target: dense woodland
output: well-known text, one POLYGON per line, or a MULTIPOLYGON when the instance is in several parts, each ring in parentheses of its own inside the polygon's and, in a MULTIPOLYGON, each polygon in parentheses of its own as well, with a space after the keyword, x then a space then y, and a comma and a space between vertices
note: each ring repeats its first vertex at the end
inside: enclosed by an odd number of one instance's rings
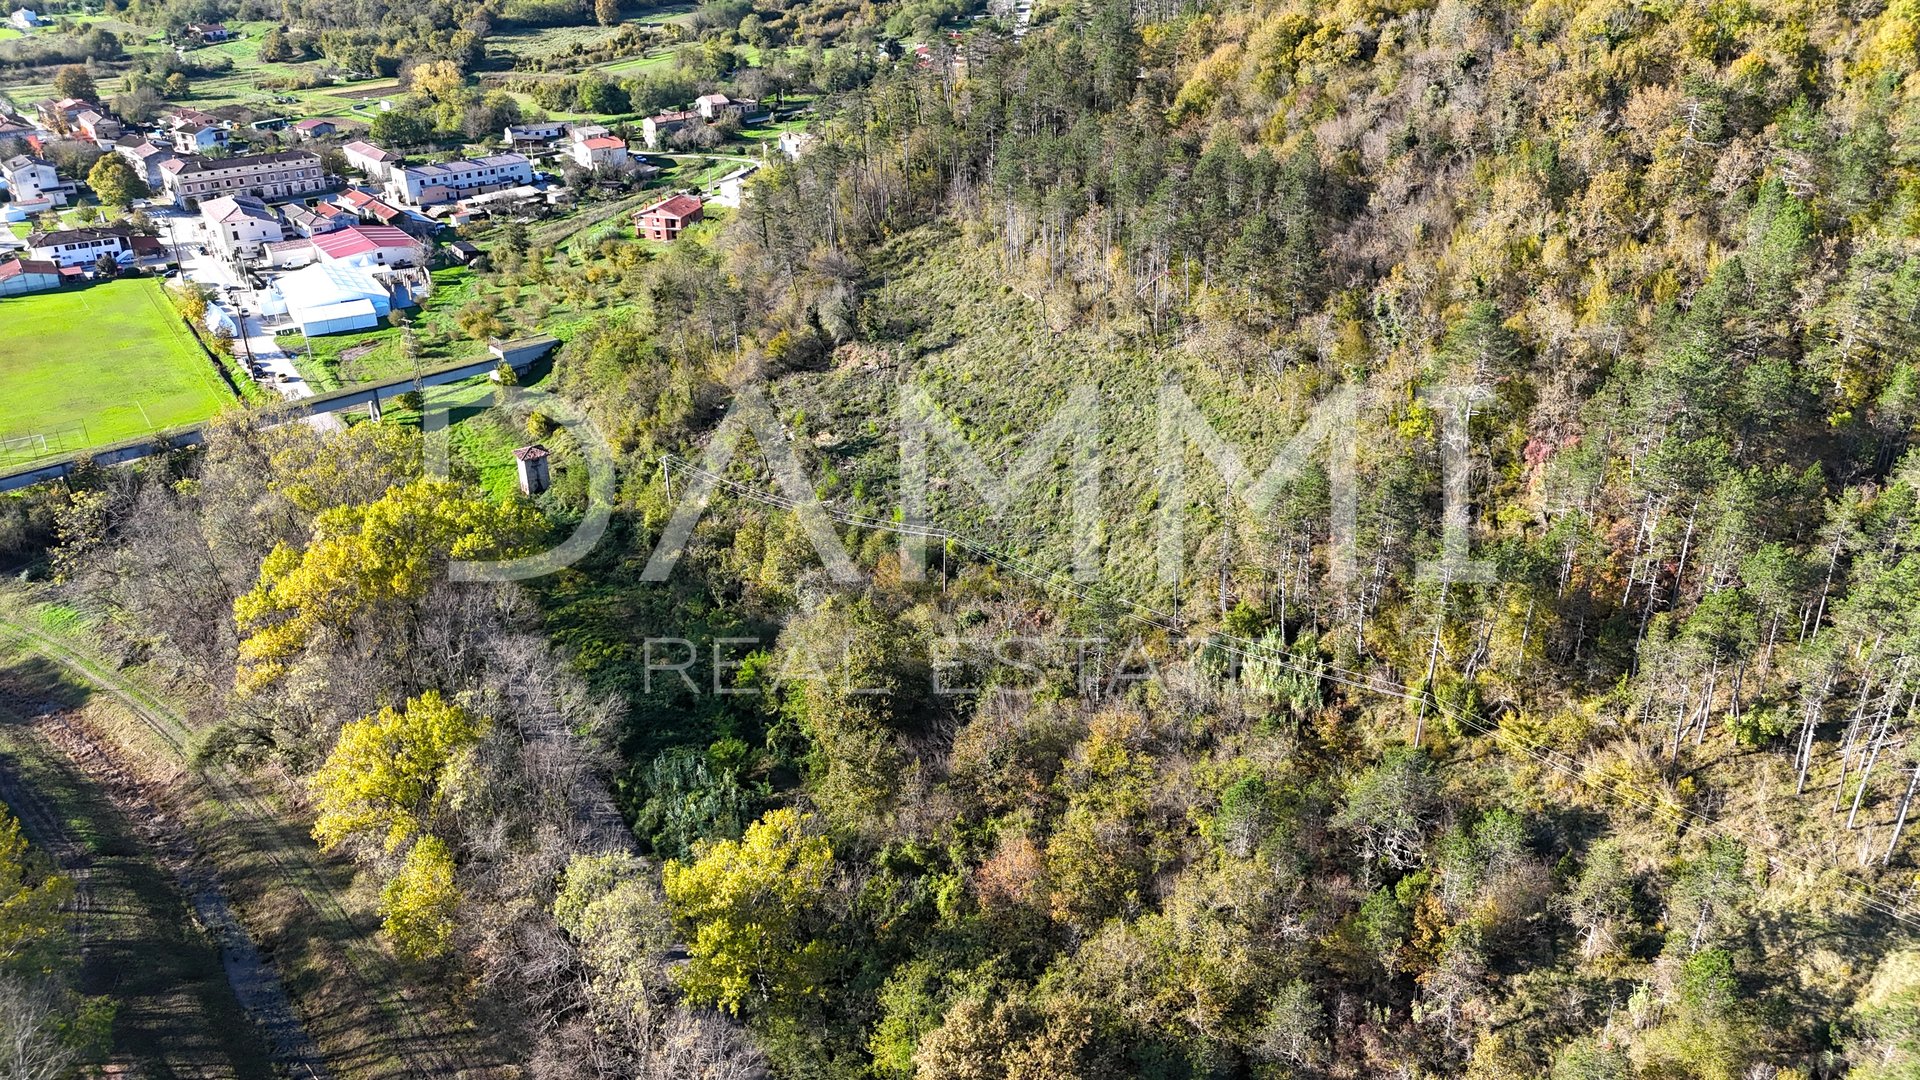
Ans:
MULTIPOLYGON (((309 798, 317 842, 353 852, 382 882, 384 933, 429 984, 448 985, 534 1076, 1037 1077, 1900 1077, 1920 1071, 1920 971, 1909 803, 1920 775, 1920 473, 1915 309, 1920 299, 1920 9, 1908 3, 1236 2, 1045 7, 1020 41, 988 21, 919 63, 868 66, 822 90, 809 154, 764 172, 748 205, 709 241, 652 254, 622 239, 566 250, 497 234, 493 273, 531 300, 491 313, 512 326, 557 288, 613 311, 570 336, 545 387, 583 406, 622 460, 613 530, 583 563, 522 585, 455 584, 445 560, 525 553, 570 529, 586 498, 578 468, 538 500, 490 504, 457 482, 422 478, 418 436, 389 424, 328 436, 236 416, 198 454, 8 501, 6 547, 114 625, 122 648, 207 687, 205 755, 283 769, 309 798), (970 539, 900 552, 901 389, 921 390, 982 457, 1004 471, 1078 386, 1101 393, 1099 580, 1074 584, 1067 451, 1040 462, 1010 505, 992 506, 945 465, 929 516, 970 539), (641 571, 717 429, 765 399, 825 505, 863 580, 835 581, 808 541, 806 516, 755 499, 779 480, 749 438, 668 582, 641 571), (1339 480, 1321 455, 1256 506, 1189 442, 1177 492, 1155 426, 1171 384, 1258 473, 1323 403, 1357 392, 1353 543, 1329 533, 1339 480), (1421 576, 1444 543, 1442 438, 1464 420, 1469 531, 1484 581, 1421 576), (958 662, 972 696, 933 692, 943 642, 986 642, 958 662), (697 642, 690 683, 658 670, 649 637, 697 642), (1186 520, 1178 573, 1162 572, 1155 522, 1186 520), (1026 653, 993 644, 1090 638, 1125 647, 1026 653)), ((415 20, 453 50, 475 11, 428 7, 415 20)), ((572 437, 537 415, 517 417, 568 461, 572 437)), ((338 26, 390 25, 384 9, 326 19, 338 26)))

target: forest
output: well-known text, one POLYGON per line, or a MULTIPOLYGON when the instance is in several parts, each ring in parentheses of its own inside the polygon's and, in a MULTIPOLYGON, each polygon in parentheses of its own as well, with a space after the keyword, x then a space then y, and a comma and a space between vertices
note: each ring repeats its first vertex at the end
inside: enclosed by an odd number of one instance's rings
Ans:
MULTIPOLYGON (((1920 1075, 1919 746, 1920 422, 1920 7, 1905 0, 1666 3, 1623 0, 1098 0, 1039 6, 1028 34, 986 18, 912 61, 804 71, 818 145, 761 173, 746 204, 708 239, 657 251, 620 238, 568 249, 496 234, 491 275, 523 296, 564 287, 606 310, 570 336, 542 387, 587 415, 620 465, 609 534, 579 563, 521 583, 454 581, 449 561, 515 557, 553 545, 589 508, 580 468, 539 498, 493 502, 427 469, 417 431, 365 423, 329 436, 259 411, 226 417, 201 449, 0 502, 0 550, 47 594, 98 613, 115 649, 197 688, 198 756, 279 778, 324 849, 348 853, 379 885, 380 934, 422 987, 444 987, 528 1077, 1063 1078, 1069 1077, 1886 1078, 1920 1075), (1096 530, 1077 529, 1076 457, 1052 423, 1091 391, 1096 530), (920 510, 906 400, 951 429, 920 510), (694 491, 711 497, 665 581, 646 566, 694 491), (1259 475, 1344 400, 1335 438, 1268 482, 1259 475), (822 526, 857 571, 849 581, 822 561, 822 526), (1199 418, 1168 435, 1169 402, 1199 418)), ((428 4, 413 23, 454 55, 474 12, 428 4)), ((539 413, 513 417, 565 462, 581 447, 539 413)))

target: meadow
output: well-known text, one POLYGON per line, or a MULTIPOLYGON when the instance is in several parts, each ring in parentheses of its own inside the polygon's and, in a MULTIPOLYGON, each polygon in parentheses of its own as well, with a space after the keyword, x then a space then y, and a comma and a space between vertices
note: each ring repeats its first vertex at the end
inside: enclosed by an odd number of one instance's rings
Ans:
POLYGON ((0 440, 0 454, 12 461, 101 445, 208 418, 235 398, 170 306, 157 279, 129 278, 87 286, 0 300, 0 440))

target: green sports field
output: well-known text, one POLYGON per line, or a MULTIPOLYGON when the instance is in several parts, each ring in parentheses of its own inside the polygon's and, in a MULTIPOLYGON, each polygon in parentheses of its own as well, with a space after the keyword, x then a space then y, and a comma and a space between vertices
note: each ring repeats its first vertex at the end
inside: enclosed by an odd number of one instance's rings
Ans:
POLYGON ((205 419, 235 399, 172 309, 156 279, 140 278, 0 299, 0 465, 125 440, 159 429, 205 419))

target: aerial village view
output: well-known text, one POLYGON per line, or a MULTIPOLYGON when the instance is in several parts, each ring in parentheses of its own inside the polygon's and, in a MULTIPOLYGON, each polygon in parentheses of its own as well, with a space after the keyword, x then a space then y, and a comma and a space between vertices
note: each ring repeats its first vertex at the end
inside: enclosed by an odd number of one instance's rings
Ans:
POLYGON ((1920 1080, 1920 0, 12 0, 0 9, 0 1080, 1920 1080))

